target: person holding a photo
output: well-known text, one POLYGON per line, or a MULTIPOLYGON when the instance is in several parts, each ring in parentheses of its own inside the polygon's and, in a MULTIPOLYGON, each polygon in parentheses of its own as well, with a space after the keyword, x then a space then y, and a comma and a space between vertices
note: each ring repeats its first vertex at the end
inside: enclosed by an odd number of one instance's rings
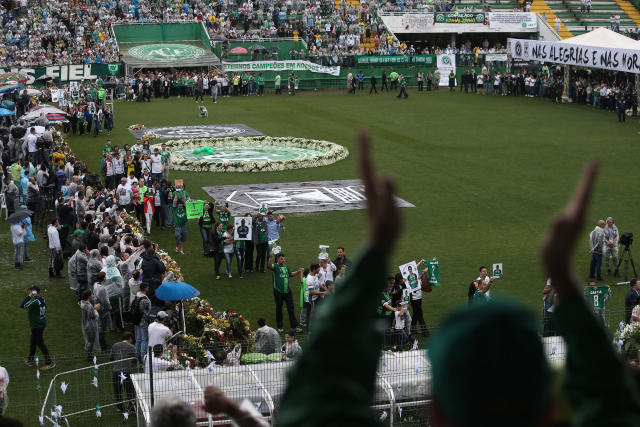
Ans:
POLYGON ((268 241, 279 240, 280 239, 279 232, 285 232, 284 222, 286 218, 284 215, 279 215, 275 220, 274 217, 273 212, 269 211, 267 214, 267 218, 265 221, 267 229, 267 233, 268 241))
POLYGON ((276 318, 277 328, 279 332, 283 332, 283 326, 282 305, 283 301, 286 305, 291 328, 299 332, 303 331, 298 326, 297 321, 295 317, 295 313, 291 288, 289 282, 289 278, 305 270, 302 268, 293 272, 289 268, 285 263, 286 259, 284 253, 275 254, 275 263, 273 262, 274 254, 275 253, 271 252, 267 261, 267 268, 272 270, 273 277, 273 290, 276 307, 276 318))

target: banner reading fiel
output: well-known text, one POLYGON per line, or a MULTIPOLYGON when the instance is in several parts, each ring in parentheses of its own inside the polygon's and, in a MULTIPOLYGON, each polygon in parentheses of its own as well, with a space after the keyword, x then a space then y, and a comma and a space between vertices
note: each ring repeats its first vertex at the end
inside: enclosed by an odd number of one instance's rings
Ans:
POLYGON ((289 60, 287 61, 263 61, 241 62, 223 62, 225 72, 249 72, 272 71, 276 72, 280 71, 284 72, 289 71, 308 71, 318 73, 329 74, 335 76, 339 76, 340 72, 340 66, 332 67, 324 66, 307 61, 299 60, 289 60))

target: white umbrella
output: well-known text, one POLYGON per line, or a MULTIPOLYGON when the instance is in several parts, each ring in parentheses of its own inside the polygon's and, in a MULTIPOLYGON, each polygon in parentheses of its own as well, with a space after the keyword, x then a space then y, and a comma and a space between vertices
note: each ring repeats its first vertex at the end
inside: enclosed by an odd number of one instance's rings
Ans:
POLYGON ((34 96, 38 97, 42 95, 42 92, 39 90, 31 88, 27 88, 29 89, 26 89, 28 95, 33 96, 34 96))
POLYGON ((39 109, 32 110, 22 117, 23 119, 28 120, 33 120, 39 118, 43 113, 46 115, 50 114, 54 114, 67 115, 67 113, 60 109, 55 107, 47 106, 39 109))

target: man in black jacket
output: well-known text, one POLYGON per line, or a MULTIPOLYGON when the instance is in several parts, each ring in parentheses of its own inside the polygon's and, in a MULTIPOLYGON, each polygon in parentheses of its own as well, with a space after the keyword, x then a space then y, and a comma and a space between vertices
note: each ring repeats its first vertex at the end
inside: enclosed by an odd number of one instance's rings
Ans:
POLYGON ((631 323, 631 319, 632 311, 635 306, 637 301, 640 296, 640 282, 636 278, 630 279, 630 288, 625 297, 625 323, 627 324, 631 323))
POLYGON ((141 265, 144 281, 150 283, 150 286, 153 291, 162 283, 163 276, 166 270, 164 264, 156 257, 154 249, 150 248, 145 252, 141 265))

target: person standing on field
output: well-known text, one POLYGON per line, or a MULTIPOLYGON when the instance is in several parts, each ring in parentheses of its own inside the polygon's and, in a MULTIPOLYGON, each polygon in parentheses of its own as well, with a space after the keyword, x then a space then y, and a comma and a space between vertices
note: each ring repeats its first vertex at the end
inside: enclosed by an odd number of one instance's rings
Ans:
POLYGON ((31 331, 31 335, 29 355, 25 365, 29 367, 33 367, 36 347, 40 349, 45 358, 45 364, 39 370, 49 370, 55 368, 55 365, 50 357, 48 349, 44 341, 43 336, 44 330, 46 326, 46 304, 45 300, 40 294, 40 288, 35 285, 28 288, 29 294, 22 302, 20 307, 28 311, 28 318, 31 331))
POLYGON ((301 332, 298 326, 295 316, 293 300, 291 289, 289 283, 289 278, 301 273, 302 269, 292 272, 285 263, 285 255, 282 253, 275 255, 276 261, 274 264, 272 260, 274 256, 272 251, 267 262, 267 267, 272 270, 273 278, 273 291, 276 307, 276 320, 278 331, 283 333, 282 303, 284 302, 286 305, 290 323, 292 329, 296 329, 296 332, 301 332))

